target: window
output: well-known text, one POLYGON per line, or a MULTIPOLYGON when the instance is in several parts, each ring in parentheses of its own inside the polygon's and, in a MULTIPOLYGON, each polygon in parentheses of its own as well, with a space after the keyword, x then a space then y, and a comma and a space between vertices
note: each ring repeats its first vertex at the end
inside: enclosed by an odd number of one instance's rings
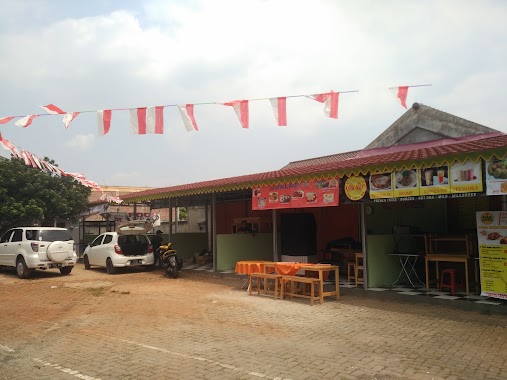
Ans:
POLYGON ((4 234, 3 235, 1 239, 0 238, 0 243, 4 243, 9 242, 10 238, 10 237, 12 234, 13 230, 10 230, 8 231, 4 234))
POLYGON ((22 241, 22 236, 23 238, 22 232, 23 231, 19 229, 15 229, 11 239, 11 242, 17 242, 22 241))
POLYGON ((42 241, 52 242, 57 241, 67 241, 72 240, 72 238, 70 234, 67 230, 40 230, 39 233, 39 240, 42 241))
POLYGON ((37 240, 37 230, 26 230, 25 232, 25 236, 27 240, 37 240))
POLYGON ((109 235, 105 235, 104 239, 103 244, 107 244, 111 242, 113 238, 113 236, 108 234, 109 235))
POLYGON ((99 235, 98 237, 94 239, 90 245, 92 247, 100 245, 103 239, 104 235, 99 235))

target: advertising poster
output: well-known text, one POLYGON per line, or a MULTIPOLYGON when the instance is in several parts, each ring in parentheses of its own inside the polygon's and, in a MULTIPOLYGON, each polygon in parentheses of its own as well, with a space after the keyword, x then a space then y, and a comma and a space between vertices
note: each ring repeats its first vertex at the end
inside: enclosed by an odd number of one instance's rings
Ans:
POLYGON ((328 180, 312 181, 285 184, 273 186, 263 186, 252 189, 252 209, 257 210, 295 208, 337 206, 338 202, 339 178, 333 178, 328 180))
POLYGON ((485 162, 485 167, 486 191, 487 195, 498 195, 507 194, 507 159, 493 159, 493 160, 485 162))
POLYGON ((483 191, 482 171, 482 161, 476 162, 469 161, 464 163, 457 163, 452 165, 450 177, 451 181, 451 193, 458 193, 481 192, 483 191))
POLYGON ((476 214, 478 243, 479 248, 481 288, 481 295, 496 298, 507 299, 507 212, 495 211, 483 211, 476 214))
POLYGON ((419 196, 420 192, 419 180, 418 169, 407 170, 397 171, 393 173, 394 183, 394 197, 412 197, 419 196))
POLYGON ((393 198, 394 194, 392 183, 392 178, 393 174, 390 172, 384 172, 386 173, 371 174, 369 178, 369 190, 370 199, 393 198))
POLYGON ((442 166, 422 167, 419 172, 420 174, 420 181, 421 185, 420 190, 420 196, 436 195, 447 194, 451 193, 451 190, 449 182, 449 167, 446 165, 442 166))

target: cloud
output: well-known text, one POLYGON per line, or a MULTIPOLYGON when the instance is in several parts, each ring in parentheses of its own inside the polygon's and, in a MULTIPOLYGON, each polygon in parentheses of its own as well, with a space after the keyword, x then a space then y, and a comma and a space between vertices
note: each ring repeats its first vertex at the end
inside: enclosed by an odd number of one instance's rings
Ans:
POLYGON ((77 150, 81 152, 84 152, 90 150, 94 143, 95 139, 95 135, 91 134, 78 134, 68 141, 65 144, 66 147, 77 150))

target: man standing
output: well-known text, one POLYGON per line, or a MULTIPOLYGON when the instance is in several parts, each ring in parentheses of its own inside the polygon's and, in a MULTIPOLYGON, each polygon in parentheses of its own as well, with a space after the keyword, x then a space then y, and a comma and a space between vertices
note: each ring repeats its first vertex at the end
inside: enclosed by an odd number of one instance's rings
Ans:
POLYGON ((162 265, 162 262, 160 256, 159 248, 162 244, 162 232, 161 230, 157 230, 155 235, 152 240, 152 244, 154 256, 154 266, 156 266, 158 261, 158 265, 161 269, 162 265))

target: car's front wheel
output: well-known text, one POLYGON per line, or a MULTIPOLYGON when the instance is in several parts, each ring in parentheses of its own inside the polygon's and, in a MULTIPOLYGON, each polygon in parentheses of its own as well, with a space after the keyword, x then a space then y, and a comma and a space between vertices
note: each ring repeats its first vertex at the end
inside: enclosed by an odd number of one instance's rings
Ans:
POLYGON ((89 256, 85 255, 83 260, 84 264, 84 266, 85 270, 89 270, 91 268, 88 257, 89 256))
POLYGON ((60 268, 60 271, 62 275, 66 275, 70 274, 73 268, 72 266, 66 266, 68 267, 64 267, 60 268))
POLYGON ((16 268, 17 276, 21 279, 26 279, 30 277, 32 270, 28 268, 25 261, 23 257, 19 257, 16 264, 16 268))
POLYGON ((108 274, 114 274, 116 273, 116 269, 113 265, 111 258, 108 258, 106 262, 106 270, 108 274))

